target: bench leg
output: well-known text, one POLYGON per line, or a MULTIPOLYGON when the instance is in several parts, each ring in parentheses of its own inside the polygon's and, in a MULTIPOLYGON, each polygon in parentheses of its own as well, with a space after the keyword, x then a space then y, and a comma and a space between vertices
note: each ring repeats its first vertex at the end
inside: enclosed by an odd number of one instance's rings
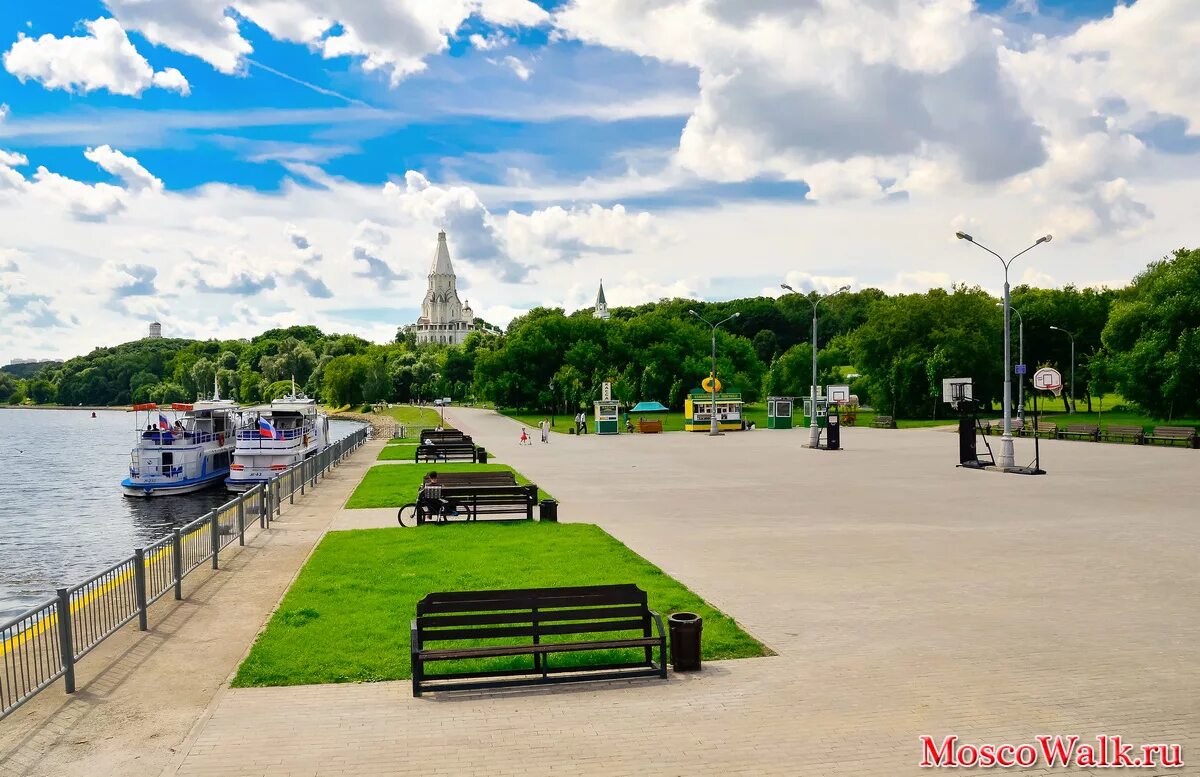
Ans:
POLYGON ((422 695, 421 682, 423 679, 423 666, 421 660, 418 655, 413 654, 411 659, 412 675, 412 693, 414 697, 419 697, 422 695))

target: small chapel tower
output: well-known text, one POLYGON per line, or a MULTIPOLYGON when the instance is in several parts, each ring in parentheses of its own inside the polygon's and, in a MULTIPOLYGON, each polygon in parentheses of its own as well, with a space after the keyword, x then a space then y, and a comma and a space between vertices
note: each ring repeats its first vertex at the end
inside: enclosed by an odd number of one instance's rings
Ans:
POLYGON ((602 279, 601 278, 593 314, 593 318, 604 320, 608 320, 610 316, 604 292, 602 279))

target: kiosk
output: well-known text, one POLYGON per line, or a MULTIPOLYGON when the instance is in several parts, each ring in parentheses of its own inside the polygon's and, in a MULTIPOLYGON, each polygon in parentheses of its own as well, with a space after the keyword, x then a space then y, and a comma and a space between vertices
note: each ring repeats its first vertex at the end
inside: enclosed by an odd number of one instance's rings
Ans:
POLYGON ((611 382, 605 381, 602 385, 602 398, 594 403, 594 412, 595 430, 597 434, 602 435, 619 434, 619 403, 611 398, 611 382))
MULTIPOLYGON (((816 409, 816 416, 819 428, 825 428, 828 406, 828 402, 826 397, 818 393, 816 400, 817 404, 816 409)), ((811 426, 811 420, 813 416, 813 406, 811 396, 805 396, 803 403, 803 424, 806 428, 811 426)), ((820 387, 818 387, 818 392, 820 391, 820 387)))
POLYGON ((767 404, 767 429, 789 429, 793 427, 792 417, 794 402, 794 397, 768 397, 767 404))
MULTIPOLYGON (((695 388, 685 397, 684 416, 684 431, 701 432, 710 432, 713 402, 713 395, 702 388, 695 388)), ((736 431, 742 429, 742 412, 743 402, 741 393, 726 392, 715 394, 717 420, 719 431, 736 431)))

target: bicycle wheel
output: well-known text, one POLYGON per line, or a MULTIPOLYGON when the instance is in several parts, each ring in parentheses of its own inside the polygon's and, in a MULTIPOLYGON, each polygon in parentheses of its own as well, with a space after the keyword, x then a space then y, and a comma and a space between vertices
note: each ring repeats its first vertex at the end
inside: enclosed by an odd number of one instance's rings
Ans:
POLYGON ((400 508, 398 515, 398 521, 401 526, 408 527, 415 527, 417 524, 417 505, 414 503, 409 503, 400 508))

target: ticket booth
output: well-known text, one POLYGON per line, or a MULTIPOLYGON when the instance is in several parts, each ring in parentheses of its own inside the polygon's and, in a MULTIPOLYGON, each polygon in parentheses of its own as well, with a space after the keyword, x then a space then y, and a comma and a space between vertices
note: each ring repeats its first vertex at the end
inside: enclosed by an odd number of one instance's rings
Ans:
POLYGON ((619 434, 619 402, 612 400, 601 400, 594 403, 595 430, 598 435, 619 434))
MULTIPOLYGON (((827 417, 828 405, 827 398, 823 396, 818 396, 816 403, 816 417, 818 427, 825 428, 827 423, 827 417)), ((811 426, 811 420, 813 417, 813 406, 811 397, 805 397, 803 403, 803 422, 806 427, 811 426)))
POLYGON ((767 429, 790 429, 793 425, 792 418, 794 402, 794 397, 768 397, 767 406, 767 429))
MULTIPOLYGON (((712 394, 700 388, 694 389, 685 399, 684 416, 684 431, 705 432, 710 431, 714 404, 712 394)), ((740 393, 724 393, 718 392, 715 396, 715 409, 719 431, 733 431, 742 429, 742 419, 743 401, 740 393)))

